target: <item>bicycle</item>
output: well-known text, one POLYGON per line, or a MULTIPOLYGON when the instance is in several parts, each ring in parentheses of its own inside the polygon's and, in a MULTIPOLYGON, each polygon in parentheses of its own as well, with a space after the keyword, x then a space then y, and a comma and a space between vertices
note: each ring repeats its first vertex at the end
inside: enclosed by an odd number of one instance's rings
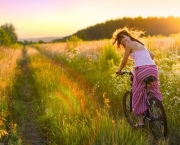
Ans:
MULTIPOLYGON (((156 139, 157 139, 168 136, 167 135, 167 123, 166 114, 162 103, 160 100, 153 96, 150 96, 150 93, 148 89, 153 81, 155 81, 156 78, 152 76, 151 76, 144 79, 146 93, 147 95, 146 103, 148 108, 143 114, 144 125, 148 120, 148 125, 151 132, 156 139)), ((124 113, 128 123, 130 123, 131 126, 135 127, 135 125, 138 121, 137 117, 134 115, 132 105, 132 88, 133 76, 133 72, 125 71, 124 71, 122 75, 124 74, 128 74, 130 77, 131 82, 130 86, 131 86, 130 90, 125 93, 123 97, 123 107, 124 113)))

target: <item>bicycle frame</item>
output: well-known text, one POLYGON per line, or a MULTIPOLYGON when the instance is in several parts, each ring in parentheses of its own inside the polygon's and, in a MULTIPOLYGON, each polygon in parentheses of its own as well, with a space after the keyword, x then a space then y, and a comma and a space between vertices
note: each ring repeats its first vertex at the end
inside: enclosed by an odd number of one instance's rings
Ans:
MULTIPOLYGON (((149 102, 150 96, 149 97, 150 94, 149 87, 151 87, 151 83, 156 80, 156 78, 152 76, 148 77, 144 80, 145 84, 145 92, 147 96, 146 101, 147 106, 149 113, 151 113, 150 108, 150 100, 149 102)), ((130 75, 130 80, 131 82, 130 87, 131 85, 130 94, 131 92, 130 97, 130 109, 131 113, 133 109, 132 108, 132 90, 133 76, 133 72, 124 71, 123 74, 127 74, 130 75)), ((146 112, 144 112, 143 115, 144 119, 146 119, 150 121, 151 121, 155 120, 153 119, 146 114, 146 112)))
MULTIPOLYGON (((147 110, 143 113, 144 124, 146 119, 147 121, 148 119, 150 129, 152 133, 155 137, 162 137, 162 136, 166 137, 167 133, 167 121, 166 116, 162 102, 155 97, 150 95, 150 87, 152 87, 152 82, 153 82, 157 79, 153 76, 151 76, 144 79, 145 87, 145 92, 147 95, 146 102, 147 106, 147 110)), ((135 119, 133 114, 132 101, 132 89, 133 77, 133 73, 131 72, 123 72, 123 74, 127 74, 131 76, 130 78, 131 82, 131 89, 124 94, 123 101, 123 106, 125 115, 128 122, 133 126, 135 125, 135 120, 133 120, 133 118, 135 119)))

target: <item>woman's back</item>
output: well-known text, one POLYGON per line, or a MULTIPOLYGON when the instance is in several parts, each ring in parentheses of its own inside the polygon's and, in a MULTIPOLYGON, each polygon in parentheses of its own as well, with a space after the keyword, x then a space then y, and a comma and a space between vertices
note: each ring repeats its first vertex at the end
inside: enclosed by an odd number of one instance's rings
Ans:
POLYGON ((134 58, 135 64, 134 62, 134 67, 136 67, 146 65, 155 65, 155 64, 151 57, 149 51, 145 48, 147 47, 145 47, 141 44, 137 42, 133 41, 127 45, 127 47, 131 47, 131 51, 130 55, 133 60, 134 58))
POLYGON ((131 49, 131 53, 142 50, 146 49, 145 46, 144 46, 141 44, 135 41, 132 41, 126 45, 126 47, 130 47, 131 49))

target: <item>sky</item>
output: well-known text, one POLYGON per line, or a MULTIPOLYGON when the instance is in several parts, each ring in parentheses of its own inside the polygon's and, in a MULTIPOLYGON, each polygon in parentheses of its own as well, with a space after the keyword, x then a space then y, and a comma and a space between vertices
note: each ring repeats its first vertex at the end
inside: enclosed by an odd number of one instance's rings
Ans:
POLYGON ((136 17, 140 16, 145 18, 151 16, 164 17, 171 16, 180 17, 180 0, 0 0, 0 26, 6 23, 11 23, 15 28, 19 39, 26 38, 49 37, 62 37, 70 35, 77 32, 79 30, 84 29, 88 27, 93 26, 99 23, 103 23, 109 20, 113 20, 125 17, 136 17))

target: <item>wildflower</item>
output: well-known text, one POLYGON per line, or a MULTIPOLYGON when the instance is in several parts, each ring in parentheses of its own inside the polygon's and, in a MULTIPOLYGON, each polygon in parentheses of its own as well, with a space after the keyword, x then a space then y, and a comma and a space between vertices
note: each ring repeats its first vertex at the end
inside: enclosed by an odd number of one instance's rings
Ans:
POLYGON ((108 108, 110 108, 109 102, 111 102, 108 100, 110 99, 105 97, 106 93, 103 93, 103 97, 105 106, 108 108))

